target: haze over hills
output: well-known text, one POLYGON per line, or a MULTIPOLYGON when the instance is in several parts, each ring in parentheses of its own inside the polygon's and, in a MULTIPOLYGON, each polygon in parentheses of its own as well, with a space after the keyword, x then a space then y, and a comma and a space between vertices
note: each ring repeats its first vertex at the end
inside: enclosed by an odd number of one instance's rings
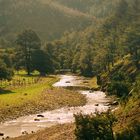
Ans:
MULTIPOLYGON (((61 11, 61 12, 66 14, 70 16, 84 17, 89 19, 90 17, 92 20, 93 16, 85 12, 84 12, 80 9, 72 7, 70 7, 64 4, 57 1, 43 0, 42 1, 43 3, 49 5, 49 6, 58 10, 61 11)), ((80 6, 80 3, 79 4, 80 6)))
MULTIPOLYGON (((95 22, 96 18, 95 17, 99 18, 100 17, 107 17, 114 8, 116 4, 113 3, 114 7, 112 6, 110 1, 108 0, 102 1, 104 0, 93 0, 95 1, 89 0, 68 0, 70 1, 64 0, 23 0, 0 0, 0 38, 6 38, 6 40, 14 40, 17 34, 25 29, 29 28, 37 32, 37 33, 43 41, 46 40, 51 40, 60 38, 64 33, 64 32, 74 30, 81 30, 86 27, 95 22), (109 4, 110 6, 112 8, 109 8, 109 4)), ((113 0, 116 1, 118 0, 113 0)))
POLYGON ((119 0, 112 0, 114 1, 106 0, 68 0, 23 0, 0 0, 0 40, 4 38, 4 40, 12 41, 15 40, 16 36, 22 31, 29 28, 35 31, 40 37, 42 41, 52 40, 61 38, 62 35, 67 31, 78 31, 83 29, 94 23, 99 19, 108 17, 110 15, 114 12, 116 7, 119 0))
POLYGON ((68 30, 69 31, 72 29, 77 29, 77 30, 81 29, 85 27, 91 23, 91 17, 86 14, 79 11, 68 8, 66 6, 62 6, 59 4, 48 3, 48 2, 44 4, 37 0, 24 0, 26 1, 18 0, 1 0, 0 3, 0 14, 1 12, 0 19, 0 36, 4 36, 9 39, 12 40, 16 35, 18 33, 27 28, 30 28, 36 31, 43 40, 47 40, 59 38, 64 32, 68 30))

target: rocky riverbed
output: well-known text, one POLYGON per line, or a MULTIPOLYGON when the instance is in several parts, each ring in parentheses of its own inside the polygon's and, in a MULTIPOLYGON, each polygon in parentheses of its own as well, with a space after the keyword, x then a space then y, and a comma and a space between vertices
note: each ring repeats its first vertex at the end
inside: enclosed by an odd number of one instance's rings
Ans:
MULTIPOLYGON (((74 119, 73 114, 75 114, 81 112, 87 114, 93 113, 96 111, 102 112, 107 111, 110 107, 108 104, 109 101, 110 103, 110 98, 106 97, 105 93, 98 91, 82 90, 77 91, 85 95, 87 99, 87 102, 85 106, 73 107, 66 107, 50 111, 47 111, 40 114, 31 115, 18 118, 14 120, 10 121, 0 124, 0 139, 8 137, 16 137, 27 134, 37 132, 35 131, 41 130, 47 127, 50 127, 54 125, 67 123, 74 122, 74 119)), ((80 83, 83 83, 83 79, 81 77, 68 75, 61 75, 60 78, 61 78, 60 81, 54 84, 54 87, 73 87, 80 86, 80 83)))

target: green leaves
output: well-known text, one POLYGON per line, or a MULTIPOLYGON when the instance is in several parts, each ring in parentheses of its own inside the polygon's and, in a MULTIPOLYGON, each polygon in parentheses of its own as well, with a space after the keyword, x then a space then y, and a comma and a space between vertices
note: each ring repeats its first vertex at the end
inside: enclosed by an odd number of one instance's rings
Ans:
POLYGON ((23 59, 25 63, 25 67, 28 73, 29 76, 32 70, 32 61, 31 63, 32 56, 32 52, 37 49, 37 50, 40 49, 41 45, 41 42, 39 38, 35 32, 31 30, 26 30, 24 31, 20 34, 17 37, 16 41, 17 45, 21 46, 20 47, 20 51, 21 49, 20 53, 23 54, 24 58, 21 58, 19 59, 23 59))
POLYGON ((115 96, 121 97, 125 97, 123 98, 127 97, 128 93, 129 95, 131 85, 130 80, 126 74, 122 72, 117 72, 112 75, 110 80, 111 80, 109 84, 108 85, 107 90, 109 93, 110 94, 117 95, 115 96))
POLYGON ((94 116, 94 114, 88 115, 84 115, 80 113, 81 114, 74 115, 75 119, 76 128, 75 131, 76 139, 79 140, 114 140, 113 132, 112 128, 114 121, 116 121, 115 117, 108 111, 108 112, 99 114, 101 113, 96 112, 94 116))
POLYGON ((12 76, 14 75, 12 69, 8 68, 7 67, 5 63, 1 60, 0 61, 0 80, 7 79, 7 80, 11 80, 12 76))

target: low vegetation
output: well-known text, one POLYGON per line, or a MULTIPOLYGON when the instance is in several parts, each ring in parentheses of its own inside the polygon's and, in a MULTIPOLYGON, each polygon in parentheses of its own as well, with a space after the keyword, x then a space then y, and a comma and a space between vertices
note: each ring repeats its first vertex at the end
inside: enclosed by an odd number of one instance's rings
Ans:
POLYGON ((97 139, 102 140, 100 139, 107 140, 113 140, 114 138, 113 130, 112 129, 114 120, 115 122, 115 118, 112 114, 108 113, 110 112, 104 113, 99 114, 97 111, 97 113, 89 115, 85 115, 79 114, 75 115, 75 120, 76 128, 75 130, 76 140, 99 140, 97 139))
POLYGON ((139 140, 140 136, 140 104, 140 90, 139 92, 140 86, 140 77, 138 74, 136 77, 135 85, 133 85, 133 87, 131 91, 125 100, 121 101, 121 105, 119 109, 115 112, 116 117, 117 115, 118 121, 114 126, 114 130, 116 134, 117 132, 118 140, 122 140, 125 139, 130 140, 134 139, 135 140, 139 140))

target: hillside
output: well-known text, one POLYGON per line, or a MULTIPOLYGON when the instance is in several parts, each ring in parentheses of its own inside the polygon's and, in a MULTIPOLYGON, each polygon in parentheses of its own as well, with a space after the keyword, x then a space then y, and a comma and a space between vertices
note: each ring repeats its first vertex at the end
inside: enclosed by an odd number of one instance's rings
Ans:
POLYGON ((5 37, 9 40, 13 40, 17 34, 27 28, 30 28, 36 31, 43 40, 47 40, 59 38, 65 31, 76 30, 74 29, 78 30, 83 28, 90 24, 91 20, 87 15, 81 12, 76 11, 69 9, 71 8, 66 8, 63 11, 64 7, 60 5, 54 6, 53 3, 45 4, 37 0, 36 1, 32 0, 28 0, 24 1, 20 0, 1 0, 0 3, 0 14, 1 12, 0 19, 0 35, 1 37, 5 37))
MULTIPOLYGON (((113 13, 114 12, 117 5, 119 1, 120 0, 111 0, 113 1, 107 0, 85 0, 87 1, 83 0, 68 0, 70 1, 64 0, 52 0, 66 6, 77 10, 81 11, 90 15, 93 16, 100 18, 104 18, 108 16, 108 15, 113 13)), ((46 0, 42 0, 44 1, 46 0)))
POLYGON ((85 28, 93 23, 97 23, 95 22, 98 21, 98 18, 105 18, 112 14, 116 7, 117 3, 118 0, 113 0, 113 2, 108 0, 102 1, 103 0, 98 1, 94 0, 95 1, 87 0, 89 1, 81 0, 69 0, 71 1, 63 0, 23 0, 25 1, 19 0, 0 0, 0 43, 2 39, 2 45, 4 41, 5 42, 7 43, 5 46, 8 44, 6 40, 11 41, 15 40, 17 34, 26 29, 31 29, 37 32, 43 42, 48 40, 52 40, 60 38, 65 32, 77 31, 81 30, 85 28))

